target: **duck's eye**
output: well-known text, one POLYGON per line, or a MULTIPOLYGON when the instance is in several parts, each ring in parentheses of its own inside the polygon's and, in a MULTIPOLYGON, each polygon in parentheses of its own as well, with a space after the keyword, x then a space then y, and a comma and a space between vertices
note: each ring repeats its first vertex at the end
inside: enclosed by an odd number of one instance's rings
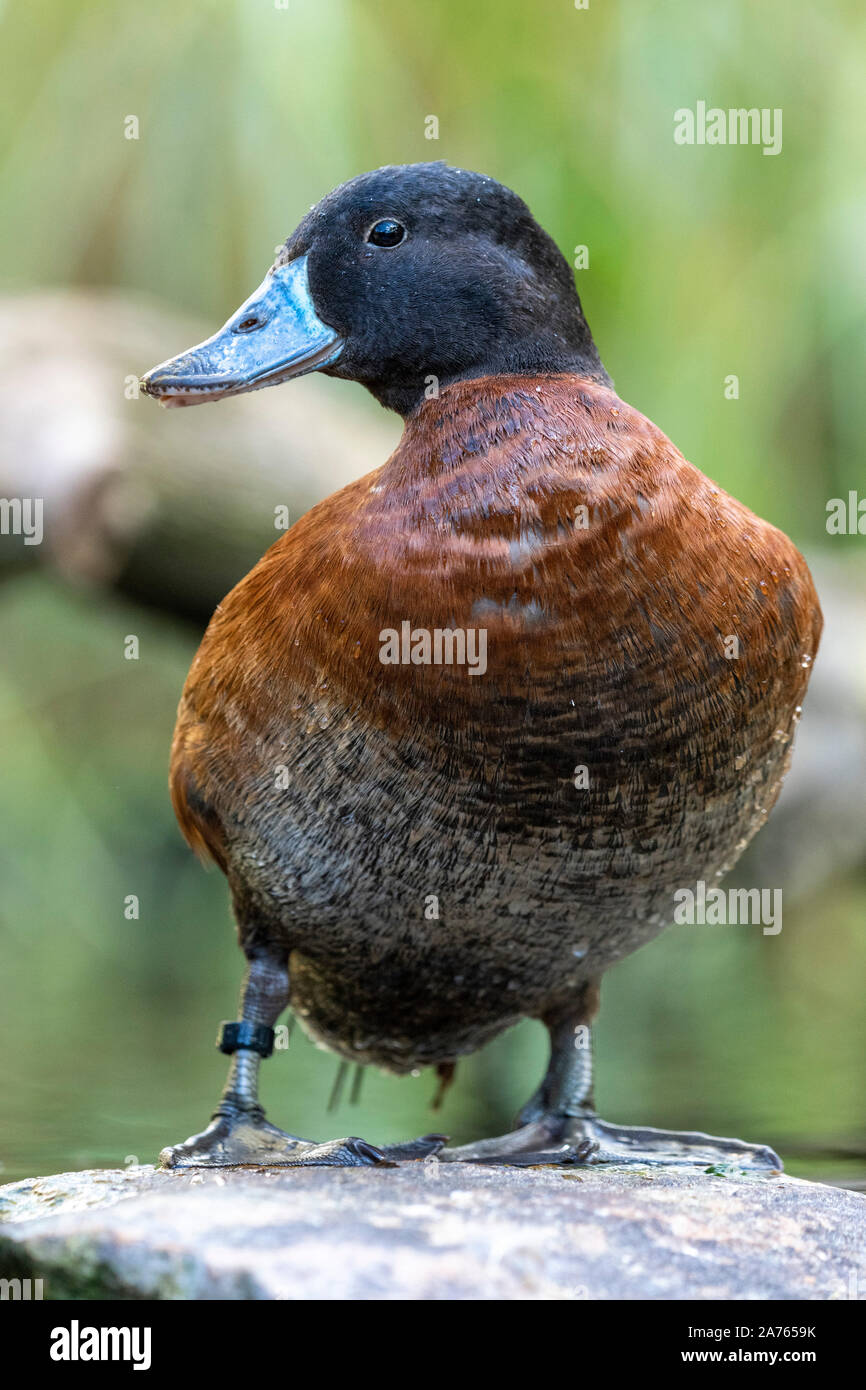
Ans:
POLYGON ((393 218, 385 218, 376 222, 370 229, 367 235, 367 241, 379 247, 390 248, 398 245, 406 238, 406 228, 393 218))

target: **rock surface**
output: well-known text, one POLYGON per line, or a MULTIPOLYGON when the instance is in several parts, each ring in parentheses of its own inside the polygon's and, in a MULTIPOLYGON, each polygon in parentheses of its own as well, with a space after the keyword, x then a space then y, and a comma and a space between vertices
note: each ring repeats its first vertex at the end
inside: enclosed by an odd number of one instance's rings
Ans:
POLYGON ((847 1299, 866 1286, 866 1196, 780 1176, 717 1175, 698 1169, 587 1168, 569 1171, 445 1167, 430 1161, 394 1169, 233 1170, 165 1174, 143 1166, 117 1171, 78 1172, 17 1182, 0 1189, 0 1276, 42 1278, 45 1298, 510 1300, 641 1299, 847 1299))

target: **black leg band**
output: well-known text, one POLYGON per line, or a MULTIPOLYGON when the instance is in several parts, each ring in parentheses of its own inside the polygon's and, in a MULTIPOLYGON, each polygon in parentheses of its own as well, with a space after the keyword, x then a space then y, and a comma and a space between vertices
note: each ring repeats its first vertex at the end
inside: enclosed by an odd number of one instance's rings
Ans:
POLYGON ((263 1059, 269 1057, 274 1049, 275 1032, 273 1028, 245 1021, 222 1022, 216 1045, 224 1054, 231 1054, 240 1049, 248 1049, 258 1052, 263 1059))

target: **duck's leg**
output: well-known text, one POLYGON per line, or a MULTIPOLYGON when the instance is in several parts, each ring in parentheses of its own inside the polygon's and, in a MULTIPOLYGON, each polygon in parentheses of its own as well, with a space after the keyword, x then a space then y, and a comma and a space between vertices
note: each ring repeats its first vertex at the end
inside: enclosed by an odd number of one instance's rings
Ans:
POLYGON ((268 1121, 258 1098, 258 1073, 262 1058, 272 1054, 275 1022, 289 1003, 288 953, 284 949, 258 947, 248 953, 248 966, 241 996, 239 1022, 223 1025, 218 1046, 233 1056, 226 1085, 208 1128, 185 1141, 161 1150, 160 1166, 169 1169, 250 1165, 267 1166, 346 1166, 391 1165, 398 1161, 422 1158, 437 1151, 445 1143, 445 1135, 429 1135, 406 1144, 377 1147, 353 1136, 319 1144, 286 1133, 268 1121))
POLYGON ((595 1114, 592 1102, 592 1065, 589 1025, 598 1003, 595 989, 573 1015, 546 1020, 551 1042, 551 1058, 542 1084, 517 1117, 515 1130, 506 1135, 444 1150, 437 1155, 440 1161, 534 1166, 539 1164, 578 1165, 607 1163, 653 1165, 721 1165, 765 1171, 782 1169, 781 1161, 772 1149, 732 1139, 717 1138, 698 1132, 675 1132, 646 1127, 628 1127, 606 1123, 595 1114), (586 1002, 595 1005, 589 1013, 586 1002))

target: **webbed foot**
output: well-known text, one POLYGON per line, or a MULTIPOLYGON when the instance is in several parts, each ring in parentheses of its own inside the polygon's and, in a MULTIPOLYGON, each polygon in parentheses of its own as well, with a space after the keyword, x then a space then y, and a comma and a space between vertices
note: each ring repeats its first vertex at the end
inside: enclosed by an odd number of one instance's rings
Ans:
POLYGON ((610 1163, 660 1166, 675 1165, 719 1166, 765 1172, 782 1169, 782 1162, 771 1148, 734 1139, 712 1137, 700 1132, 676 1132, 647 1127, 628 1127, 606 1123, 589 1111, 579 1116, 545 1115, 504 1136, 443 1150, 437 1155, 440 1162, 466 1162, 515 1166, 557 1165, 568 1166, 610 1163))
POLYGON ((447 1141, 447 1135, 430 1134, 406 1143, 377 1147, 358 1137, 348 1137, 319 1144, 288 1134, 266 1120, 260 1112, 218 1112, 205 1130, 181 1143, 162 1149, 158 1165, 164 1169, 247 1166, 394 1166, 400 1162, 417 1160, 438 1152, 447 1141))

